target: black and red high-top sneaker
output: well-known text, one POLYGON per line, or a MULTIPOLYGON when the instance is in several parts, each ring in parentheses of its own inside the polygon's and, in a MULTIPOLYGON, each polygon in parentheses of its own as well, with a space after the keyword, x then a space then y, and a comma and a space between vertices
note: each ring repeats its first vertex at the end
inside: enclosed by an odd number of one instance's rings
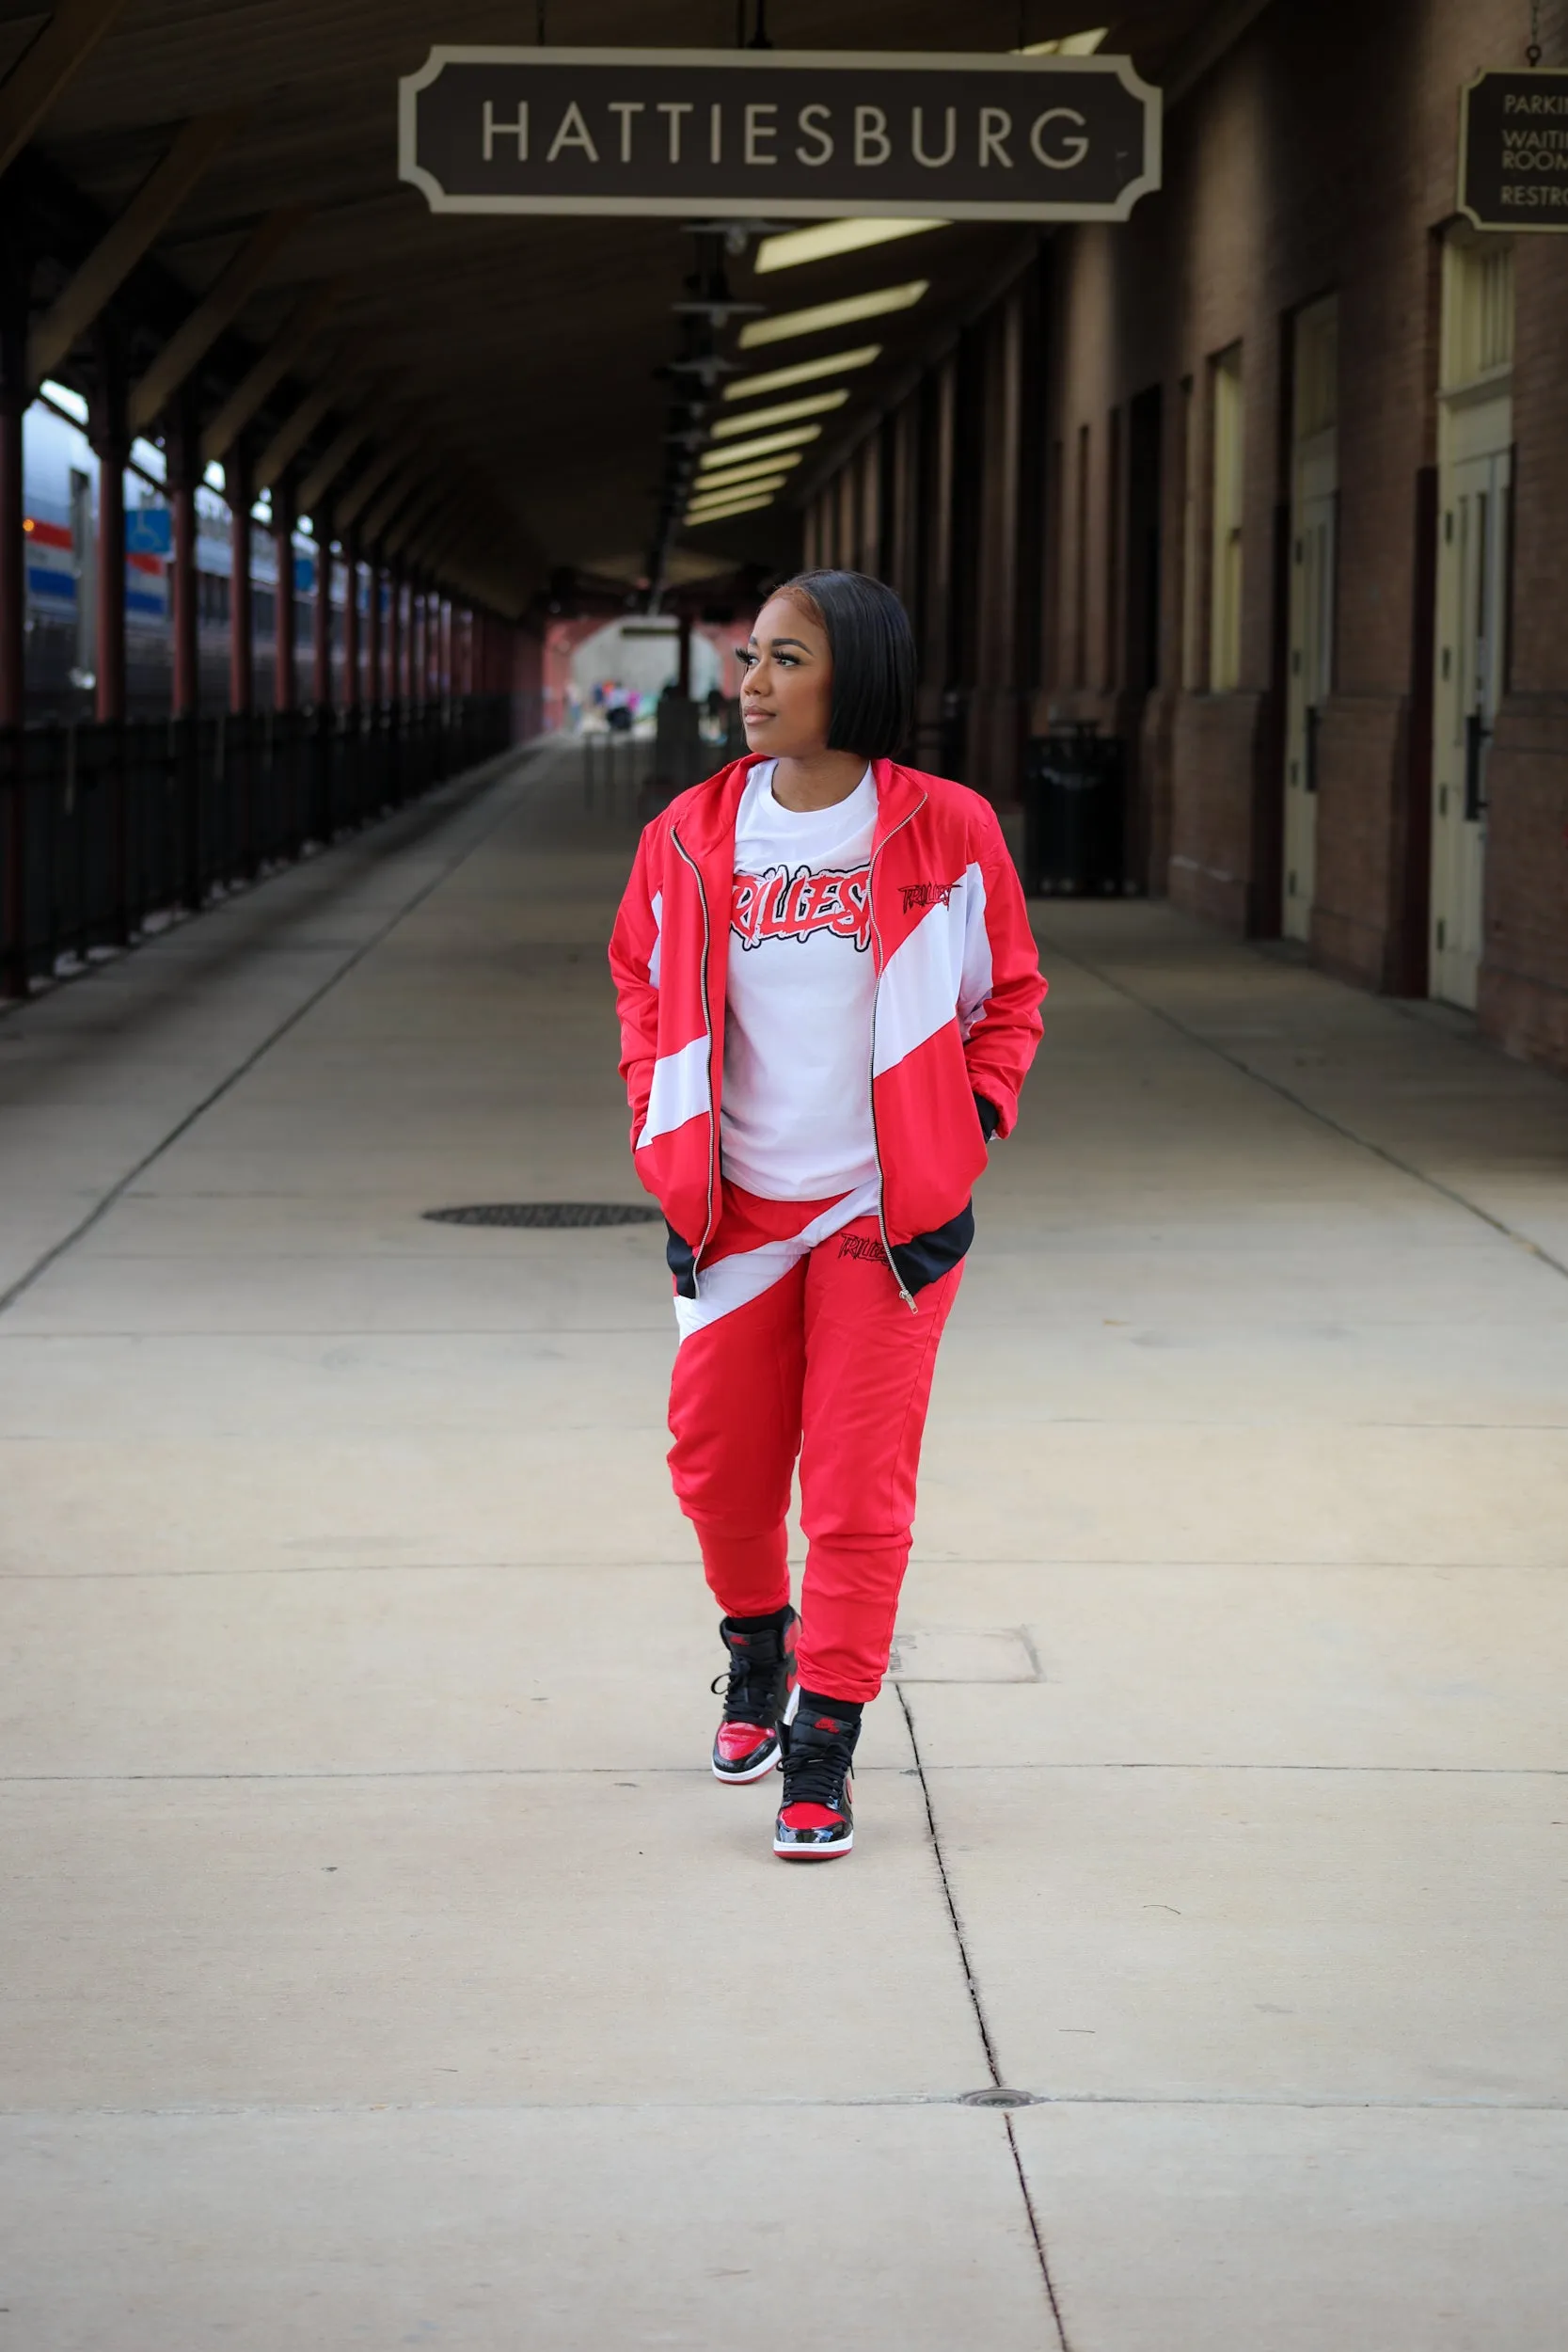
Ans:
POLYGON ((789 1606, 765 1619, 721 1619, 721 1633, 731 1657, 728 1673, 714 1679, 713 1692, 723 1691, 724 1709, 712 1749, 712 1772, 723 1782, 747 1783, 766 1775, 779 1759, 782 1728, 792 1721, 799 1695, 795 1666, 799 1616, 789 1606))
POLYGON ((804 1692, 783 1758, 784 1798, 775 1825, 773 1851, 783 1859, 821 1860, 849 1851, 853 1844, 851 1762, 860 1729, 860 1710, 839 1708, 833 1701, 804 1692))

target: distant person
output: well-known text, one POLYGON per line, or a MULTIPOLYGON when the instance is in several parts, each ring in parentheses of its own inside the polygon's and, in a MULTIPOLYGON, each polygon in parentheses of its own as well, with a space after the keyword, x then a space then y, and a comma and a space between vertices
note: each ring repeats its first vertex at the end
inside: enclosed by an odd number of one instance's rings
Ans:
POLYGON ((976 792, 896 764, 914 724, 915 652, 907 614, 890 589, 857 573, 823 570, 792 580, 765 605, 745 655, 741 704, 749 755, 676 798, 645 830, 611 940, 637 1170, 666 1214, 680 1339, 669 1403, 676 1500, 695 1527, 730 1663, 711 1766, 720 1780, 748 1783, 784 1766, 773 1851, 790 1861, 836 1857, 853 1846, 851 1765, 863 1708, 880 1691, 910 1548, 919 1453, 936 1352, 974 1230, 971 1196, 993 1136, 1007 1135, 1040 1033, 1041 981, 1020 884, 992 809, 976 792), (808 1550, 799 1617, 791 1605, 785 1519, 797 1454, 808 1550))

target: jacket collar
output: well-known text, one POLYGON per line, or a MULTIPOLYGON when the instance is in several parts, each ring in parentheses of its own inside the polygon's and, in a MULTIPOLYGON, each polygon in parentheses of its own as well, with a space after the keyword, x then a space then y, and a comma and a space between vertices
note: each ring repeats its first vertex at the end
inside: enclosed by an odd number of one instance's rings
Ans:
MULTIPOLYGON (((693 856, 706 855, 732 845, 739 804, 750 772, 765 755, 748 755, 681 797, 672 818, 683 847, 693 856)), ((870 764, 878 797, 877 847, 919 807, 926 796, 913 773, 889 759, 878 759, 870 764)))

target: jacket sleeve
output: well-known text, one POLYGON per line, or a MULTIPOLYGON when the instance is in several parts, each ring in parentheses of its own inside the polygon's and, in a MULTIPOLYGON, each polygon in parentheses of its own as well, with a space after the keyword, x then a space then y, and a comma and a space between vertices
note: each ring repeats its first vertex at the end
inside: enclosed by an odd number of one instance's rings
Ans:
POLYGON ((622 1046, 620 1067, 632 1114, 631 1139, 633 1150, 645 1121, 657 1050, 659 955, 661 898, 657 886, 658 854, 651 826, 643 834, 611 935, 609 955, 616 991, 622 1046))
POLYGON ((1016 1120, 1019 1093, 1043 1031, 1039 1007, 1046 992, 1019 878, 993 810, 982 802, 977 810, 978 841, 974 853, 983 889, 966 909, 966 935, 958 1011, 972 1091, 996 1107, 998 1134, 1006 1137, 1016 1120))

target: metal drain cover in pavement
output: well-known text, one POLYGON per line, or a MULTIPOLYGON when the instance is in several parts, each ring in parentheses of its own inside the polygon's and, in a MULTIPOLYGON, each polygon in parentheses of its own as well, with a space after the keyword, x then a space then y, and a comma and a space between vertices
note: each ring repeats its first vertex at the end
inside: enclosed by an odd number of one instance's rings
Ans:
POLYGON ((446 1207, 421 1213, 427 1220, 465 1226, 520 1228, 589 1228, 662 1223, 662 1214, 655 1207, 639 1204, 591 1202, 505 1202, 446 1207))

